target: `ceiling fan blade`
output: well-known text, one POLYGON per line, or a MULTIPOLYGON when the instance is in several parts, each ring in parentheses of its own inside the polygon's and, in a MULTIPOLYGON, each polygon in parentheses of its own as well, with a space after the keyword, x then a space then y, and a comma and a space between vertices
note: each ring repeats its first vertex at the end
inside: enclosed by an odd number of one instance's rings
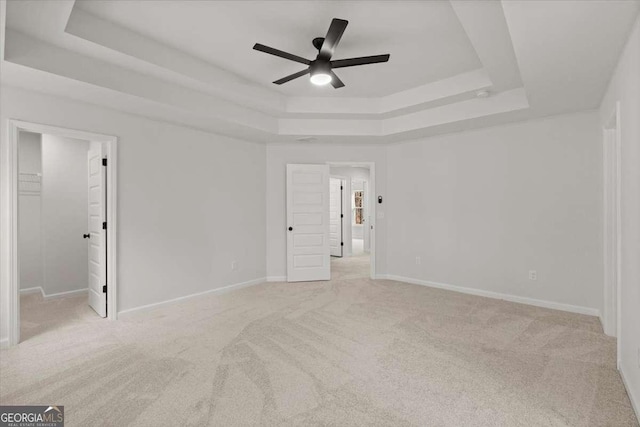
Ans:
POLYGON ((292 54, 273 48, 257 43, 256 43, 252 49, 256 50, 293 61, 308 65, 312 62, 297 55, 292 54))
POLYGON ((287 82, 305 75, 306 74, 308 74, 310 70, 308 68, 306 69, 301 71, 290 75, 275 81, 272 83, 280 85, 287 82))
POLYGON ((345 85, 336 74, 332 71, 331 70, 330 74, 332 78, 331 83, 334 88, 337 89, 345 86, 345 85))
POLYGON ((320 50, 319 56, 321 59, 328 60, 332 57, 333 53, 341 38, 348 24, 348 21, 340 19, 334 18, 331 23, 331 24, 320 50))
POLYGON ((330 62, 332 68, 340 68, 370 64, 386 62, 389 60, 390 56, 388 53, 384 55, 378 55, 363 57, 343 59, 331 61, 330 62))

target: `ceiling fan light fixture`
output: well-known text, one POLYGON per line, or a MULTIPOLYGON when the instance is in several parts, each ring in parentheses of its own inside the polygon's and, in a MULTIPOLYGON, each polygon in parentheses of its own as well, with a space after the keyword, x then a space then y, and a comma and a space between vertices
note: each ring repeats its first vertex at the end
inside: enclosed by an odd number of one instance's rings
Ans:
POLYGON ((310 67, 310 81, 315 85, 322 86, 331 83, 332 77, 330 73, 331 69, 329 64, 326 62, 314 62, 310 67))
POLYGON ((329 74, 323 73, 318 73, 311 75, 310 80, 314 85, 322 86, 330 83, 332 79, 332 78, 329 74))

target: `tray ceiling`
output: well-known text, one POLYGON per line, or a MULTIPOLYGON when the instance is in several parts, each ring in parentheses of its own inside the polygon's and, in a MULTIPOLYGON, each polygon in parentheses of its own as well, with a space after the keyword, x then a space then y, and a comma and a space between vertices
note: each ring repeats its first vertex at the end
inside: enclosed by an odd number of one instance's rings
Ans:
POLYGON ((313 136, 326 141, 387 142, 571 111, 597 107, 638 10, 638 1, 581 2, 479 1, 442 1, 438 2, 390 1, 242 1, 28 1, 2 3, 6 21, 2 83, 36 89, 137 114, 240 137, 268 142, 313 136), (351 21, 334 58, 390 53, 390 62, 337 70, 346 88, 315 87, 305 77, 279 87, 270 82, 300 69, 300 65, 251 50, 255 41, 310 58, 315 54, 310 40, 325 33, 334 16, 351 21), (478 98, 476 93, 487 89, 490 97, 478 98))

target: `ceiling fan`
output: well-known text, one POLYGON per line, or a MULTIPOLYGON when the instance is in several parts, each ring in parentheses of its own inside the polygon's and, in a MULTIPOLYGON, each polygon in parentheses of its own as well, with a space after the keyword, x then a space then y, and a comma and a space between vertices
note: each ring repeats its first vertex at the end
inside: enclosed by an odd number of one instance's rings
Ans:
POLYGON ((344 84, 333 71, 332 69, 386 62, 391 58, 389 54, 343 59, 335 60, 331 60, 335 50, 348 24, 347 20, 333 18, 326 36, 313 39, 312 44, 319 51, 315 60, 308 60, 302 57, 257 43, 253 47, 253 49, 260 51, 286 59, 308 65, 308 68, 275 81, 272 83, 280 85, 310 73, 310 81, 316 85, 324 85, 331 83, 333 87, 337 89, 345 86, 344 84))

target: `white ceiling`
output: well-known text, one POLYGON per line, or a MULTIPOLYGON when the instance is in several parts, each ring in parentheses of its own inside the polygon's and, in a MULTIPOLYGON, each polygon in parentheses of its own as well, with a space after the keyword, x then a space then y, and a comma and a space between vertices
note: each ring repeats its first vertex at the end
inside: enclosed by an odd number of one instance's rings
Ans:
POLYGON ((320 140, 366 142, 393 141, 597 107, 640 6, 640 1, 517 1, 253 1, 121 1, 26 0, 7 2, 2 83, 56 94, 141 115, 244 138, 273 141, 313 136, 320 140), (334 58, 391 53, 389 63, 335 70, 347 86, 341 89, 313 86, 306 77, 278 87, 270 82, 305 67, 251 49, 255 41, 313 59, 312 38, 325 35, 330 22, 336 16, 350 21, 334 58), (482 100, 474 97, 476 90, 489 89, 491 96, 482 100))
POLYGON ((98 17, 116 23, 140 34, 239 75, 257 84, 264 85, 287 95, 304 96, 337 96, 374 97, 387 95, 481 67, 480 62, 449 2, 383 1, 370 2, 336 1, 212 1, 173 2, 169 1, 92 1, 77 3, 81 9, 98 17), (332 18, 346 19, 350 22, 333 59, 391 53, 391 59, 388 63, 337 70, 346 87, 337 91, 331 87, 318 87, 302 78, 281 86, 274 85, 272 81, 304 69, 303 65, 252 50, 252 46, 258 42, 314 60, 317 53, 311 42, 313 38, 325 36, 332 18))

